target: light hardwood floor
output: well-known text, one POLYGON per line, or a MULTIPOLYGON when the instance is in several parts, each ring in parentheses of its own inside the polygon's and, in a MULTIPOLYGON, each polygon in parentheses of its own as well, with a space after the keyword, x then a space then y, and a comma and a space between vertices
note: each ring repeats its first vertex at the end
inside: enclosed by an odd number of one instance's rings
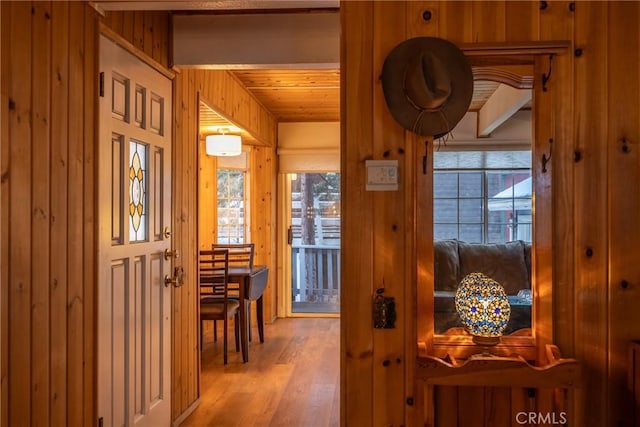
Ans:
POLYGON ((265 325, 265 343, 259 343, 255 327, 253 340, 249 346, 249 362, 243 365, 240 353, 236 353, 232 329, 229 330, 229 360, 226 368, 222 361, 222 330, 219 331, 217 343, 213 343, 212 331, 208 328, 202 353, 201 402, 197 409, 180 425, 185 427, 268 426, 317 427, 339 426, 339 376, 340 359, 339 350, 340 320, 336 318, 290 318, 278 320, 272 324, 265 325))

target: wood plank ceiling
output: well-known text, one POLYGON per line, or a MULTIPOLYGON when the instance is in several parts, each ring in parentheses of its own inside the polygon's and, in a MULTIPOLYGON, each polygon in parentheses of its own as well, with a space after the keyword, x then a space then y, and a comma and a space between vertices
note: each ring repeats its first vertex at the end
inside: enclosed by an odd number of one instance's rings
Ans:
MULTIPOLYGON (((310 70, 294 69, 281 69, 275 70, 256 69, 252 70, 237 70, 232 72, 254 97, 272 113, 278 122, 319 122, 340 121, 340 78, 339 69, 314 69, 310 70)), ((231 133, 239 133, 247 143, 257 143, 254 137, 232 123, 204 104, 200 104, 200 128, 202 134, 216 133, 221 128, 228 128, 231 133)))
POLYGON ((340 74, 338 69, 310 70, 284 70, 242 70, 233 72, 245 86, 266 108, 272 112, 278 122, 333 121, 339 121, 340 115, 340 74))

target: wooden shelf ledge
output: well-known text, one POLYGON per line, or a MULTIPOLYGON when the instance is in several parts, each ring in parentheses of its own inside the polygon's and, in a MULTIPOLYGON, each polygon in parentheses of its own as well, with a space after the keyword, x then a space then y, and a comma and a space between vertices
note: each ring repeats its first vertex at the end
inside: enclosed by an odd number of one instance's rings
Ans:
POLYGON ((578 360, 570 358, 561 358, 560 353, 556 346, 551 345, 547 347, 547 363, 543 366, 533 366, 520 356, 509 357, 476 355, 463 361, 458 361, 450 356, 445 359, 428 355, 419 356, 417 360, 417 378, 431 385, 462 386, 515 387, 548 388, 572 388, 580 386, 581 378, 581 367, 578 360))

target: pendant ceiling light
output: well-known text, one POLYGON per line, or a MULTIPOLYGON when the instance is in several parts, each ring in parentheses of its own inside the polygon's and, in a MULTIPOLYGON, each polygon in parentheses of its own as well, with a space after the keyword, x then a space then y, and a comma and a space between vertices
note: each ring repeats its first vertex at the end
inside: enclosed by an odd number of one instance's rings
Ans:
POLYGON ((206 136, 206 152, 208 155, 219 156, 236 156, 241 154, 241 139, 240 135, 233 135, 227 134, 227 129, 222 129, 219 134, 215 134, 206 136))

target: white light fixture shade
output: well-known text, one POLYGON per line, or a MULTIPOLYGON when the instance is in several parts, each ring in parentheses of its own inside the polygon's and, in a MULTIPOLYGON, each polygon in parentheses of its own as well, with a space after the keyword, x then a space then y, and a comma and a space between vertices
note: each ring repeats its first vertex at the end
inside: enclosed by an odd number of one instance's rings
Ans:
POLYGON ((215 134, 206 136, 206 152, 208 155, 221 156, 236 156, 241 154, 241 138, 239 135, 219 134, 215 134))

